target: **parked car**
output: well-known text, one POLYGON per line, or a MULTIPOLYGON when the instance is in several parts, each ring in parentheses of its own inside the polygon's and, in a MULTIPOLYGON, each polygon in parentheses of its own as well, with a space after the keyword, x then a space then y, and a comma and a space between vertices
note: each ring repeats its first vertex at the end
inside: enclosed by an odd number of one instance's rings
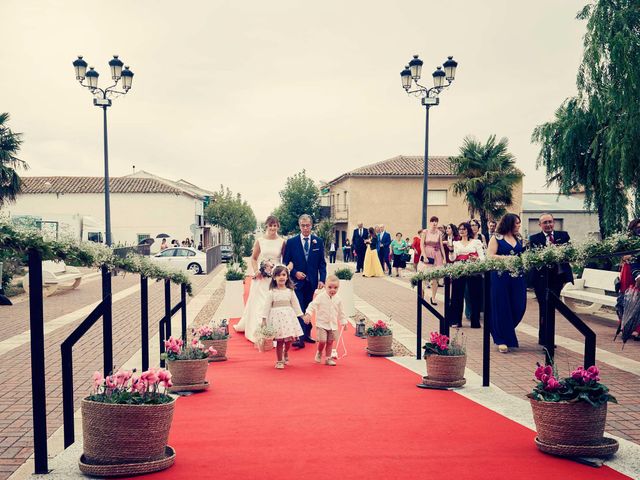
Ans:
POLYGON ((175 247, 168 248, 158 253, 151 257, 152 261, 157 263, 166 267, 198 274, 206 272, 206 254, 194 248, 188 247, 175 247))
POLYGON ((227 262, 232 261, 233 257, 233 247, 230 245, 222 245, 221 248, 221 258, 222 262, 227 262))

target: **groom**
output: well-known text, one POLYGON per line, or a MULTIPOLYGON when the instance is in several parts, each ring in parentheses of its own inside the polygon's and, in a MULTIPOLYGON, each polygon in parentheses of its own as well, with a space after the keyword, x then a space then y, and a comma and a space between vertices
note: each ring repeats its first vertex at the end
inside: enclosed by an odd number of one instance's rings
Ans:
MULTIPOLYGON (((283 264, 288 265, 292 262, 291 276, 296 285, 295 292, 303 312, 306 312, 307 307, 312 300, 315 290, 323 288, 326 277, 326 265, 323 241, 318 237, 310 233, 313 224, 312 219, 308 214, 302 214, 298 221, 301 233, 287 240, 283 257, 283 264)), ((299 340, 293 343, 294 347, 304 348, 306 343, 316 343, 310 336, 312 325, 306 324, 299 318, 303 333, 299 340)))

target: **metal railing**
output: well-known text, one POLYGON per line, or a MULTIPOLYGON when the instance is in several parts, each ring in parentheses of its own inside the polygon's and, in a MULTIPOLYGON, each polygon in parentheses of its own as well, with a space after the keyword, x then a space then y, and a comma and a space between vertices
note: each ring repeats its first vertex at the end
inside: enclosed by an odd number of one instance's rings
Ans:
POLYGON ((205 251, 206 257, 206 272, 207 274, 214 270, 216 267, 222 263, 221 252, 222 245, 215 245, 217 246, 210 247, 205 251))

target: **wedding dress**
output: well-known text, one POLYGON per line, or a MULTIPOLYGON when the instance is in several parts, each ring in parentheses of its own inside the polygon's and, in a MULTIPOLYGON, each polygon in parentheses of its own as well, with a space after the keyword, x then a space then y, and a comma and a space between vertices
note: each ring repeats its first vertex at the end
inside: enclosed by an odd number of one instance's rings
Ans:
MULTIPOLYGON (((269 290, 269 285, 272 278, 263 278, 259 280, 252 278, 251 283, 250 292, 241 319, 234 327, 236 331, 245 333, 245 337, 255 344, 256 332, 261 322, 261 318, 265 297, 269 290)), ((262 237, 257 240, 260 247, 260 254, 258 260, 258 266, 264 260, 268 260, 274 264, 280 264, 282 260, 282 251, 284 240, 279 237, 273 240, 262 237)))

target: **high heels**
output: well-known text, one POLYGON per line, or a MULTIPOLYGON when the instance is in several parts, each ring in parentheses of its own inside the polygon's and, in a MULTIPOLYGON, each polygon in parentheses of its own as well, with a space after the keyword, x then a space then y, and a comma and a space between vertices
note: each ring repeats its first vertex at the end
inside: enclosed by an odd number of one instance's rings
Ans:
POLYGON ((438 304, 438 303, 433 301, 433 299, 430 299, 430 304, 434 306, 437 306, 438 304))

